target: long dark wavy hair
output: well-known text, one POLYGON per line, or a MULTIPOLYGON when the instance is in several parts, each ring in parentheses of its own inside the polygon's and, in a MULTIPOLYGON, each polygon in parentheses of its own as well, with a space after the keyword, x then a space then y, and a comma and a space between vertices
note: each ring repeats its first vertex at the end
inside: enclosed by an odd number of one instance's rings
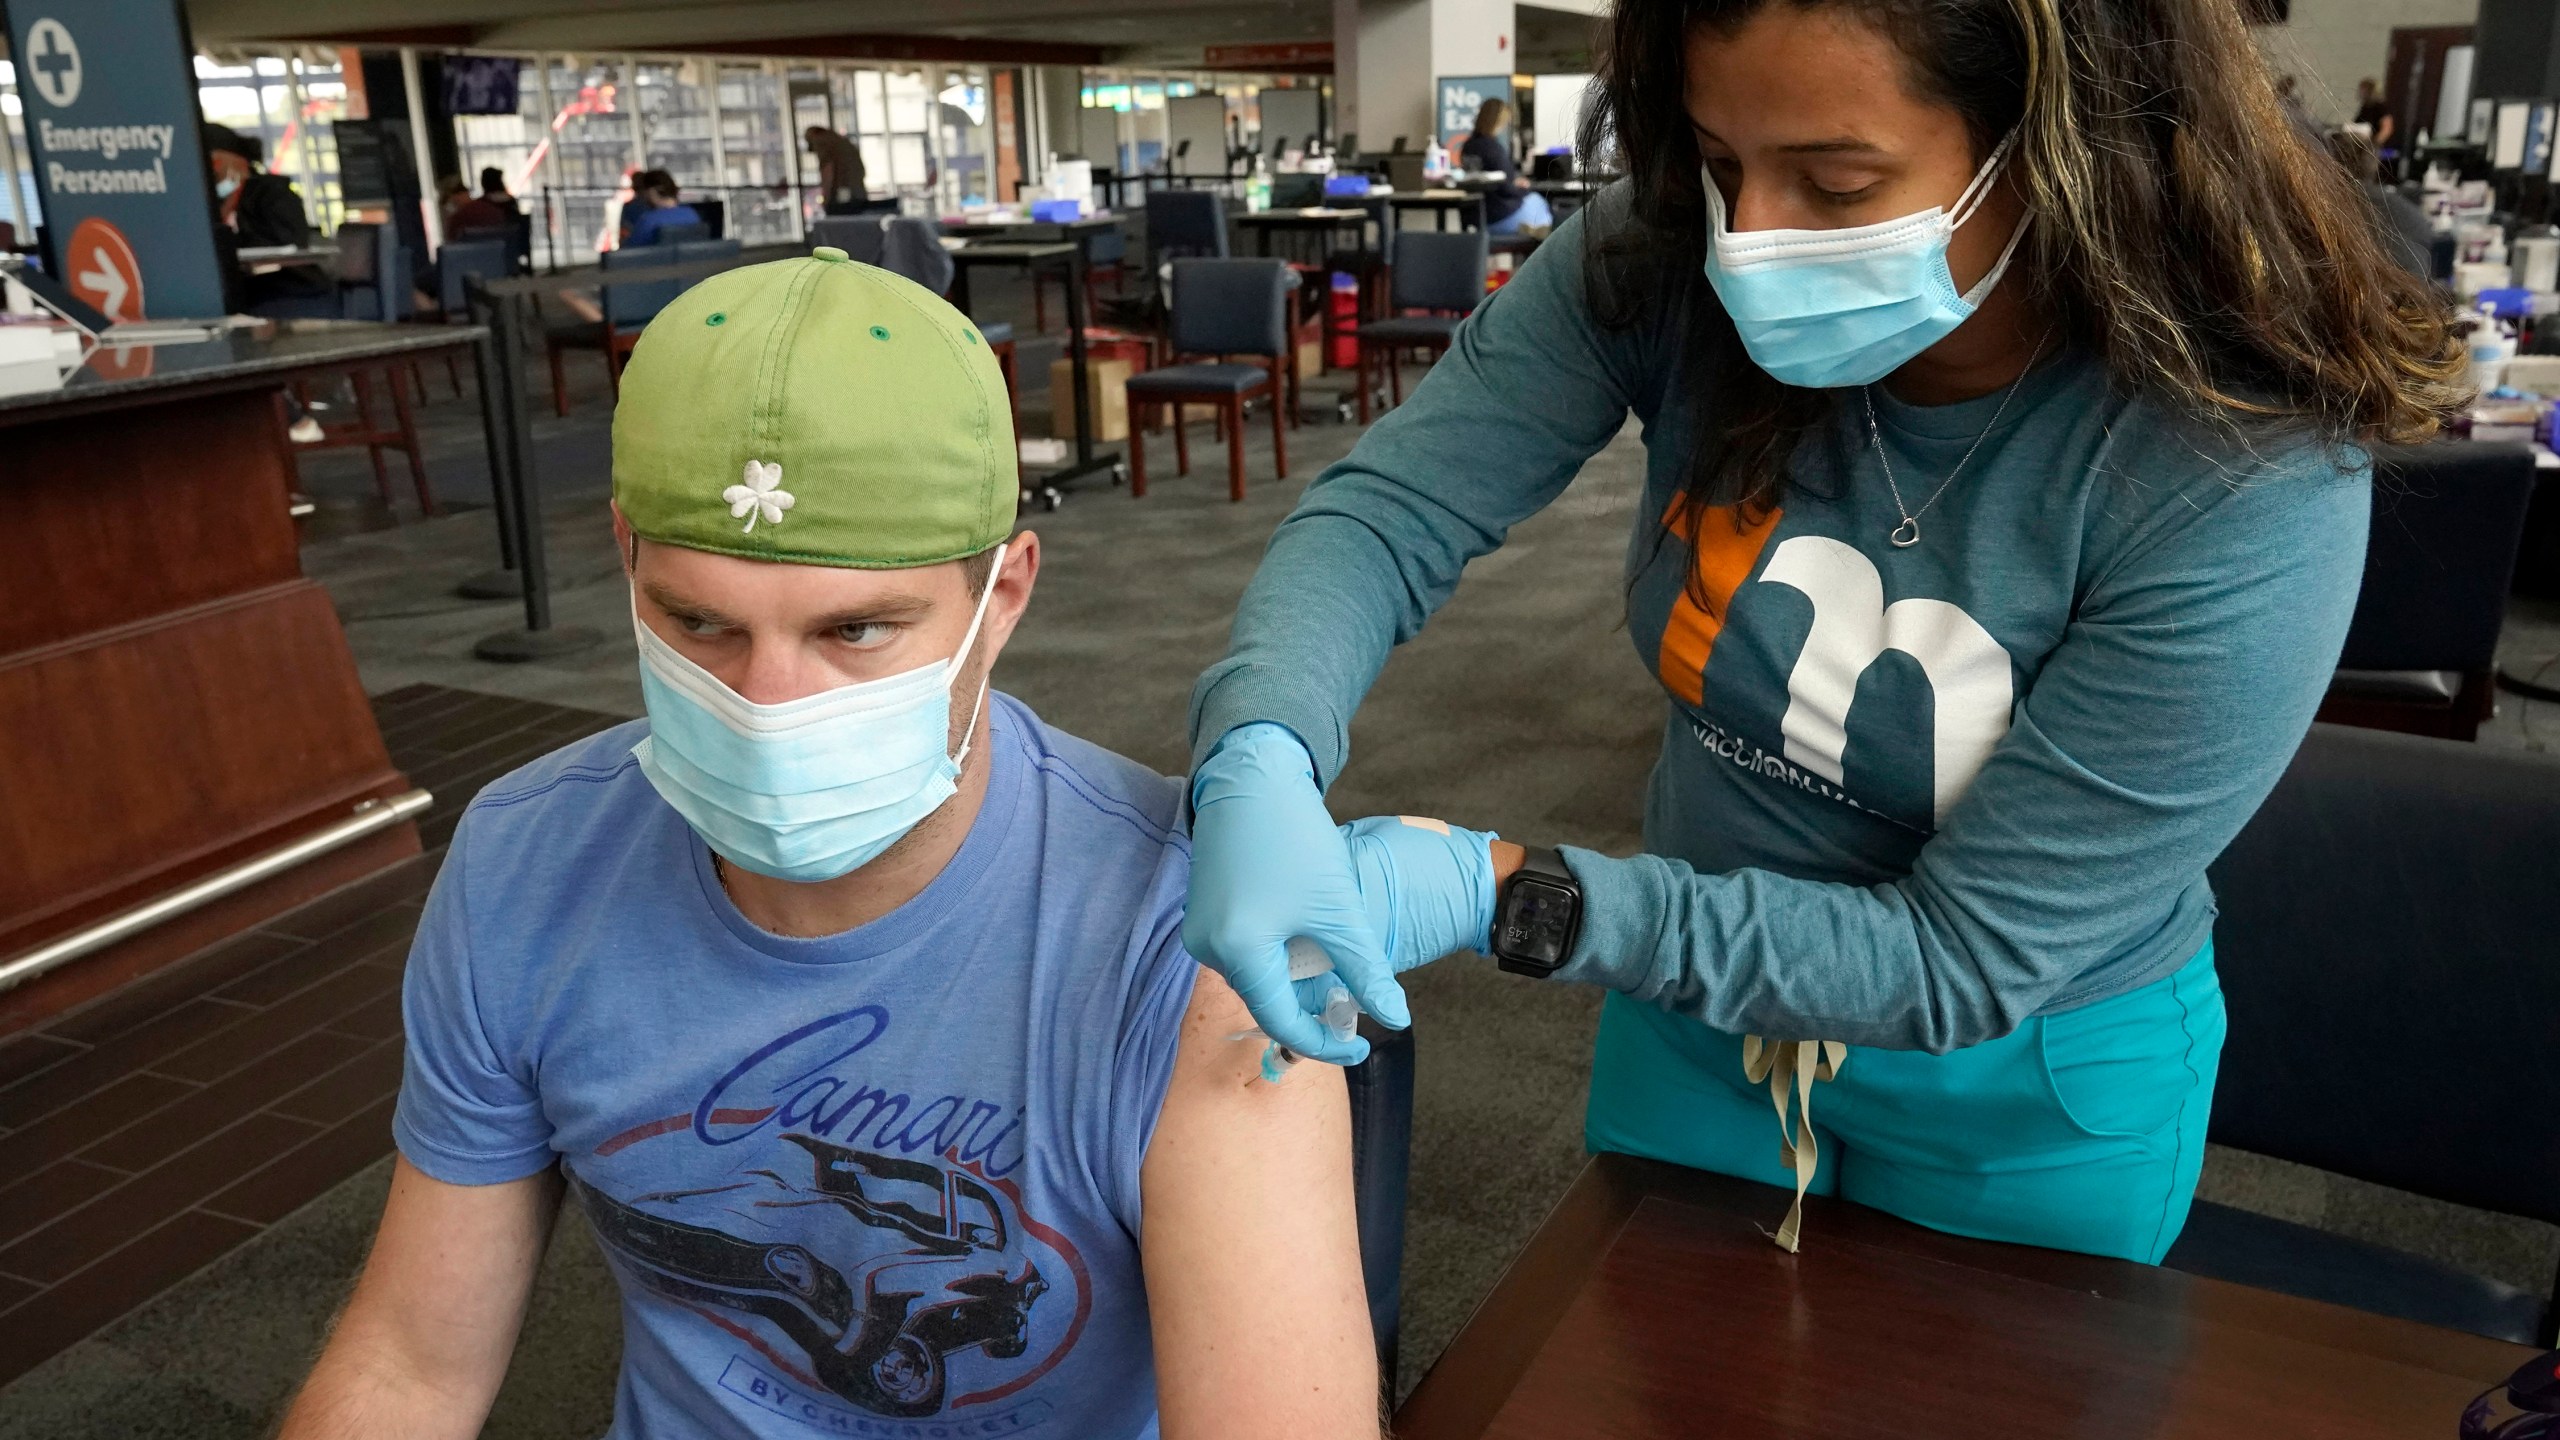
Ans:
POLYGON ((1694 371, 1710 376, 1704 437, 1683 488, 1689 508, 1724 505, 1764 512, 1784 499, 1788 461, 1801 440, 1830 417, 1834 394, 1785 386, 1751 363, 1711 297, 1701 297, 1706 218, 1696 145, 1684 103, 1684 44, 1699 25, 1732 31, 1765 4, 1842 5, 1898 44, 1915 92, 1953 107, 1965 120, 1978 163, 2014 128, 2020 137, 2009 167, 2034 218, 2011 273, 2031 285, 2062 336, 2096 356, 2116 387, 2233 442, 2286 431, 2335 443, 2412 442, 2431 437, 2467 396, 2447 304, 2385 254, 2359 185, 2290 125, 2233 0, 1617 0, 1595 103, 1584 123, 1583 153, 1617 152, 1631 182, 1624 214, 1594 210, 1584 281, 1601 324, 1622 327, 1664 310, 1689 315, 1694 371))

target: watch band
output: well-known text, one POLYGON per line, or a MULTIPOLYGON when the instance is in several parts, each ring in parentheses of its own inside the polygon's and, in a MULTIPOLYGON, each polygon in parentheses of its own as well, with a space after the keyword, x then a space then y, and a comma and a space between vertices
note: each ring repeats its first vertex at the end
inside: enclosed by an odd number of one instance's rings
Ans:
POLYGON ((1580 928, 1582 895, 1578 882, 1558 852, 1548 847, 1524 846, 1524 859, 1498 893, 1491 941, 1496 962, 1502 970, 1535 978, 1549 977, 1569 959, 1580 928))

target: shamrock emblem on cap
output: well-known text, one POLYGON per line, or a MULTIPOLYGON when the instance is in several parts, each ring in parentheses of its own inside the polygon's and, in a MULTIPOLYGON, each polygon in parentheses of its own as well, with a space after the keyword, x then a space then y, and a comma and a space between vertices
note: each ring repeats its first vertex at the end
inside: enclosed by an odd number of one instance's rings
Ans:
POLYGON ((752 533, 759 515, 769 526, 779 523, 796 502, 793 494, 779 488, 782 474, 780 464, 749 459, 744 465, 744 483, 729 486, 721 498, 730 505, 732 518, 745 518, 747 522, 742 533, 752 533))

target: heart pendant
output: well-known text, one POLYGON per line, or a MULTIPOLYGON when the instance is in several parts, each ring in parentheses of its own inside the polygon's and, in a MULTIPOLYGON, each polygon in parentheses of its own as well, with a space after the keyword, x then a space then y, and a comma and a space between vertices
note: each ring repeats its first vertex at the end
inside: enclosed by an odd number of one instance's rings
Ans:
POLYGON ((1890 541, 1896 548, 1907 548, 1917 543, 1919 539, 1919 529, 1916 517, 1906 517, 1900 525, 1891 533, 1890 541))

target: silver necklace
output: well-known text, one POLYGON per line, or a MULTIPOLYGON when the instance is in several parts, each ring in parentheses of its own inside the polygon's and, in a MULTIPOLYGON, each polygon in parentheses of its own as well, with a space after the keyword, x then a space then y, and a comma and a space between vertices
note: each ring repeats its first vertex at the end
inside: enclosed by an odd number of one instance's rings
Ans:
POLYGON ((1965 468, 1998 423, 2027 374, 2031 372, 2051 332, 2049 325, 2021 371, 2006 389, 1992 417, 1950 473, 1915 512, 1906 505, 1882 442, 1872 399, 1872 385, 1860 388, 1871 439, 1902 522, 1889 534, 1890 543, 1897 548, 1910 548, 1920 540, 1919 517, 1927 512, 1963 472, 1965 468))

